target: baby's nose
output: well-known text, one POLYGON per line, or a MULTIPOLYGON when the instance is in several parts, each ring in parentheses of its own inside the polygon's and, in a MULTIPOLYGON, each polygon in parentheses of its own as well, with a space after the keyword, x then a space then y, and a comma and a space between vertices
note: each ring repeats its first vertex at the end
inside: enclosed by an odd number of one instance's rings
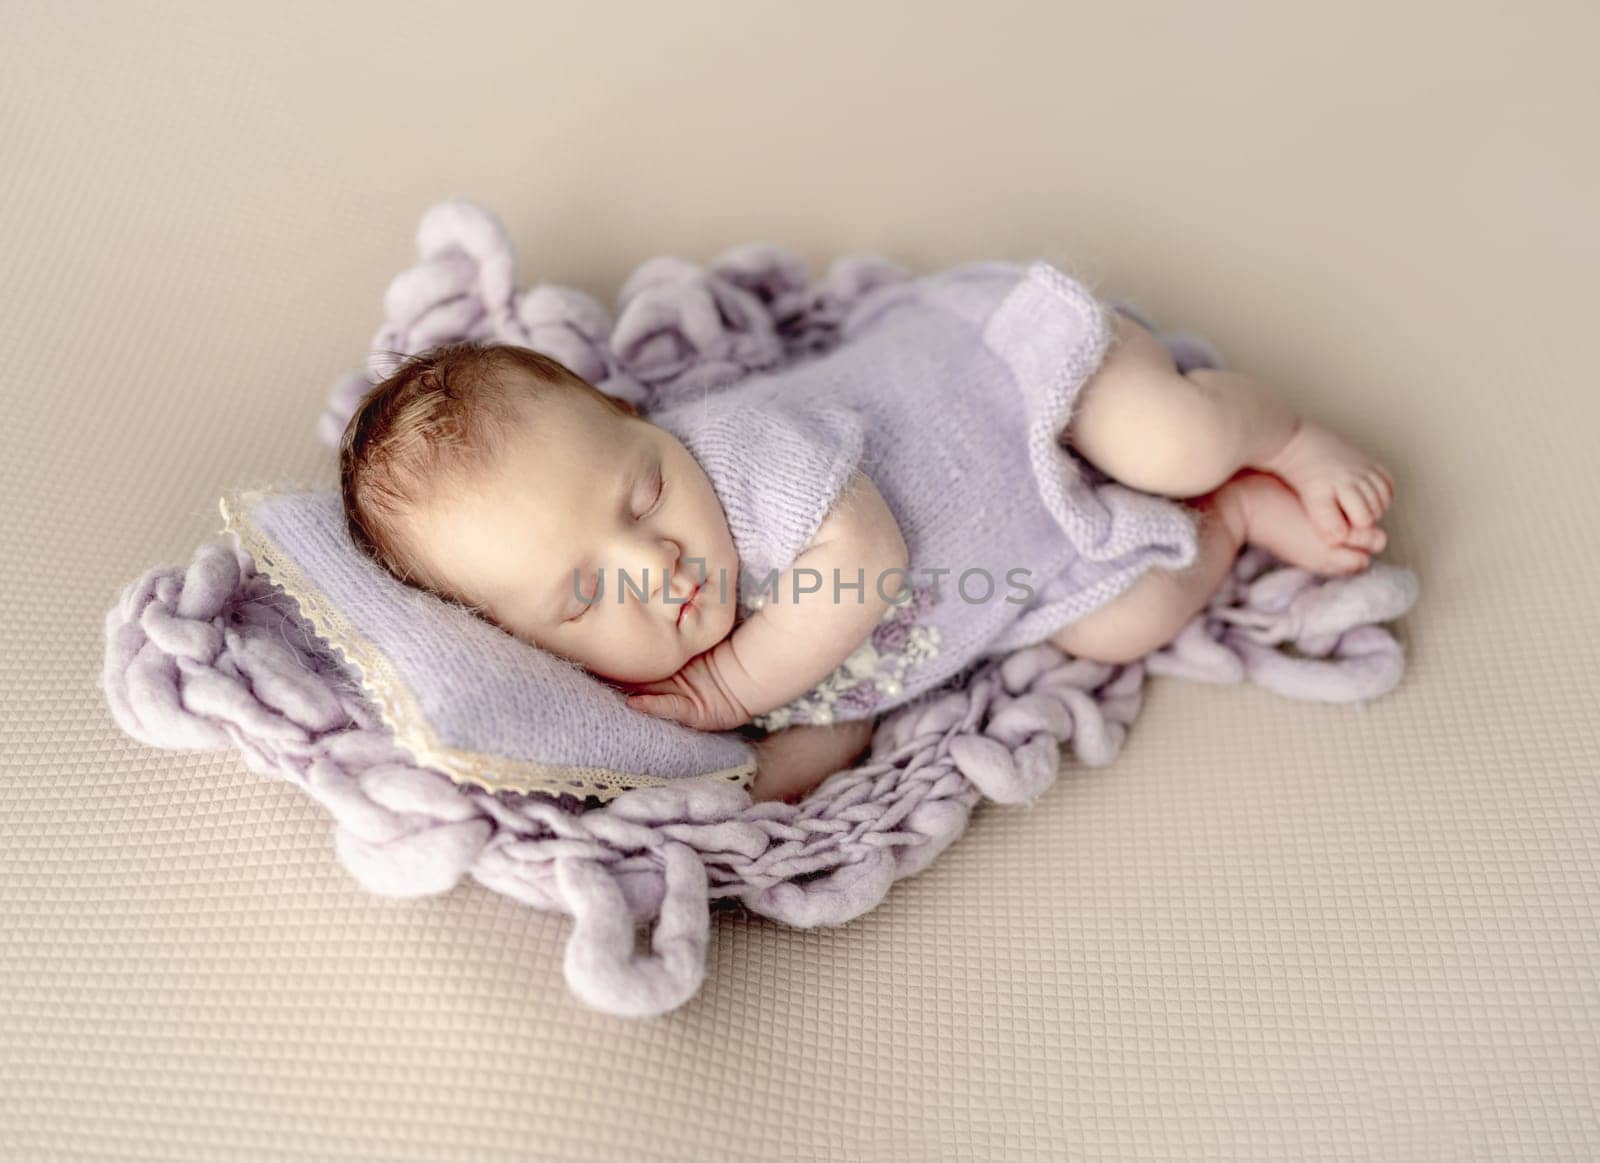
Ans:
POLYGON ((680 548, 674 542, 669 548, 661 569, 661 581, 654 591, 656 598, 661 599, 665 595, 669 595, 675 600, 685 599, 695 584, 695 579, 686 576, 678 567, 681 556, 680 548))

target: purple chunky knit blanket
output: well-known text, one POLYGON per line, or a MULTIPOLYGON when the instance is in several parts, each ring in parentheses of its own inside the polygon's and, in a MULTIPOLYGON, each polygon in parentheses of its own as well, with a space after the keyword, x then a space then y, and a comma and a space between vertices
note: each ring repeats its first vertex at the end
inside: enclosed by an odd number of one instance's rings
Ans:
MULTIPOLYGON (((153 568, 127 586, 105 619, 104 690, 116 722, 133 737, 164 748, 238 748, 250 769, 288 779, 323 804, 334 819, 337 857, 369 891, 400 898, 447 892, 465 876, 535 907, 573 916, 563 969, 570 990, 592 1008, 628 1017, 661 1014, 691 999, 703 981, 711 904, 730 900, 791 926, 839 925, 876 907, 896 879, 922 871, 961 833, 979 800, 1030 804, 1056 779, 1063 744, 1085 765, 1106 765, 1118 754, 1151 673, 1229 684, 1247 679, 1288 697, 1356 703, 1388 692, 1404 671, 1401 644, 1380 624, 1402 615, 1417 598, 1416 575, 1380 561, 1356 578, 1323 579, 1247 549, 1216 598, 1169 646, 1125 667, 1072 659, 1045 643, 985 662, 947 689, 883 717, 864 762, 834 775, 799 804, 752 803, 744 787, 712 780, 634 789, 587 811, 575 797, 497 792, 453 782, 400 749, 359 680, 241 547, 214 541, 200 546, 186 566, 153 568), (635 926, 654 921, 648 953, 635 953, 635 926)), ((600 388, 649 410, 831 346, 847 307, 875 288, 908 277, 897 266, 872 257, 840 258, 818 282, 789 251, 761 243, 732 249, 704 268, 670 256, 645 262, 623 286, 617 320, 582 292, 542 285, 518 292, 511 242, 491 212, 456 199, 430 209, 418 230, 419 264, 393 279, 367 367, 340 382, 319 425, 324 442, 335 444, 356 401, 393 357, 459 338, 520 343, 553 355, 600 388)), ((1196 335, 1162 334, 1180 367, 1221 366, 1215 351, 1196 335)), ((1115 304, 1156 329, 1130 302, 1115 304)))

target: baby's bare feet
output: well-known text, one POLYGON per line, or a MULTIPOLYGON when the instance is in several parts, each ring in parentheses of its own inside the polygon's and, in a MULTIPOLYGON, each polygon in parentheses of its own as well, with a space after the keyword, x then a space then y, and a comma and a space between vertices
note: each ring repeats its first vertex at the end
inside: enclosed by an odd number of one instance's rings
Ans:
POLYGON ((1370 555, 1381 551, 1386 543, 1386 531, 1375 525, 1353 531, 1339 544, 1329 544, 1315 527, 1300 496, 1274 474, 1244 469, 1214 493, 1213 504, 1243 531, 1243 541, 1265 549, 1284 562, 1318 574, 1334 576, 1359 573, 1370 565, 1370 555))
POLYGON ((1369 548, 1370 533, 1393 501, 1395 488, 1392 476, 1376 459, 1329 429, 1310 420, 1301 420, 1294 434, 1274 457, 1258 466, 1284 478, 1298 494, 1316 529, 1327 544, 1369 548))

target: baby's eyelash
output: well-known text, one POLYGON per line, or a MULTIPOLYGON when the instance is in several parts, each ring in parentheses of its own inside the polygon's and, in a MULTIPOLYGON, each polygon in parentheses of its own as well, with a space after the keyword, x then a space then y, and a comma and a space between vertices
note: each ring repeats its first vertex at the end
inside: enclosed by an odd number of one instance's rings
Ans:
POLYGON ((658 490, 656 495, 650 506, 641 517, 649 515, 659 505, 665 490, 665 484, 664 473, 658 473, 658 490))
POLYGON ((588 602, 579 597, 580 606, 577 613, 564 619, 564 623, 570 623, 578 621, 598 602, 588 602))
MULTIPOLYGON (((665 477, 664 472, 657 472, 657 493, 650 506, 638 519, 642 519, 647 516, 658 507, 665 493, 665 477)), ((579 621, 588 611, 594 603, 582 603, 578 612, 571 616, 564 619, 564 623, 573 623, 579 621)))

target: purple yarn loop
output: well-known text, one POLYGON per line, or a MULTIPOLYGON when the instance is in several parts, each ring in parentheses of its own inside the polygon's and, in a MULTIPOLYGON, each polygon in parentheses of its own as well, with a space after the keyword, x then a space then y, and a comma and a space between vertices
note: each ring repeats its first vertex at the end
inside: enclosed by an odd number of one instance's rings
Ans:
MULTIPOLYGON (((1126 666, 1069 658, 1047 642, 983 662, 954 683, 883 717, 861 764, 833 775, 800 803, 752 802, 746 789, 719 780, 635 789, 588 811, 575 798, 488 792, 419 766, 396 743, 364 691, 284 594, 230 541, 201 544, 186 567, 155 567, 127 586, 105 617, 104 693, 119 728, 145 744, 172 749, 238 749, 251 771, 287 779, 323 805, 334 821, 337 858, 368 891, 399 899, 449 892, 464 876, 531 906, 573 917, 562 969, 570 991, 587 1006, 624 1017, 663 1014, 689 1001, 703 984, 712 904, 729 901, 791 926, 840 925, 878 906, 895 880, 921 872, 963 832, 978 801, 1030 805, 1056 780, 1064 744, 1087 767, 1112 762, 1140 708, 1147 674, 1218 683, 1253 682, 1290 698, 1360 703, 1392 690, 1404 672, 1403 646, 1381 624, 1402 616, 1418 596, 1414 572, 1379 561, 1357 577, 1322 578, 1247 548, 1210 604, 1168 646, 1126 666), (648 952, 635 952, 636 926, 653 922, 648 952)), ((829 347, 849 306, 907 273, 872 255, 840 259, 814 284, 796 255, 759 242, 732 249, 704 269, 670 255, 647 261, 624 283, 616 321, 591 296, 559 286, 516 291, 514 251, 492 213, 458 198, 427 211, 418 233, 419 264, 393 279, 367 367, 338 383, 318 428, 333 445, 360 396, 393 357, 457 338, 523 343, 560 359, 604 390, 648 408, 829 347)), ((1182 368, 1222 364, 1203 337, 1161 333, 1182 368)), ((1156 329, 1133 303, 1113 304, 1156 329)))

